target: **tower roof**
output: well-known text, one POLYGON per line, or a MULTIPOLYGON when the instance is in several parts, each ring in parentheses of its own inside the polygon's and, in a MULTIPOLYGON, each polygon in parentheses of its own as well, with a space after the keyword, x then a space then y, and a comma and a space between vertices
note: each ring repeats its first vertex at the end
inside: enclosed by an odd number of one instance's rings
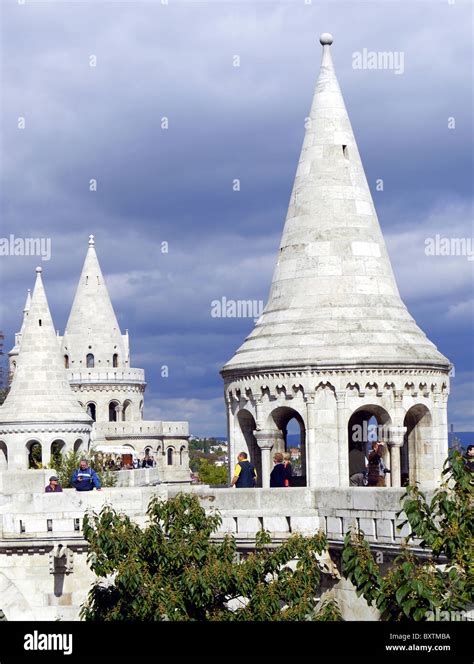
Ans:
POLYGON ((87 423, 91 420, 74 395, 69 385, 41 277, 41 268, 37 268, 36 282, 27 317, 24 324, 19 355, 10 390, 4 404, 0 409, 0 422, 78 422, 87 423))
POLYGON ((108 368, 113 366, 113 356, 118 354, 118 362, 117 366, 124 367, 127 359, 125 345, 96 253, 94 236, 90 234, 87 252, 82 271, 63 339, 62 345, 63 353, 68 355, 70 360, 70 367, 79 369, 87 366, 86 359, 88 354, 94 355, 94 367, 108 368))
POLYGON ((15 344, 9 352, 9 356, 17 355, 19 351, 20 341, 21 343, 21 337, 24 331, 26 321, 31 304, 31 291, 32 290, 28 289, 25 304, 23 310, 23 318, 21 327, 19 332, 15 334, 15 344))
POLYGON ((249 336, 224 368, 223 372, 252 369, 319 366, 416 365, 449 367, 449 362, 427 338, 410 315, 400 297, 350 122, 335 72, 330 51, 333 37, 325 32, 320 39, 323 49, 322 60, 289 205, 268 301, 263 313, 249 336))

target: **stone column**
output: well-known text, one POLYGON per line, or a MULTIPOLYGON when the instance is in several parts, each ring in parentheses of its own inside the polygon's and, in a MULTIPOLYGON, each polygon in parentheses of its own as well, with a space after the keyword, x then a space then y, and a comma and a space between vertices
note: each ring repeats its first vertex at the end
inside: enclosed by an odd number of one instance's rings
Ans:
POLYGON ((434 392, 432 397, 433 403, 431 414, 432 418, 431 440, 433 448, 433 484, 439 484, 443 466, 445 460, 448 455, 448 430, 446 400, 446 395, 439 392, 434 392))
POLYGON ((337 413, 338 449, 339 487, 345 487, 349 486, 348 442, 348 435, 345 414, 345 401, 346 391, 336 391, 337 413))
POLYGON ((226 397, 227 422, 228 438, 228 480, 230 484, 233 474, 233 462, 235 465, 235 442, 234 419, 230 397, 226 397))
POLYGON ((263 422, 263 402, 262 397, 258 397, 255 401, 255 416, 256 428, 257 430, 261 430, 264 423, 263 422))
POLYGON ((394 435, 396 440, 399 441, 399 437, 396 431, 399 428, 403 428, 406 433, 406 427, 403 427, 404 416, 403 403, 403 390, 394 390, 393 426, 389 426, 388 434, 386 442, 390 453, 390 473, 386 477, 386 485, 393 487, 401 487, 401 448, 403 447, 404 441, 403 437, 397 450, 392 453, 392 448, 391 431, 393 427, 395 432, 394 435), (393 467, 393 454, 396 458, 394 463, 398 465, 396 471, 393 467))
POLYGON ((42 460, 41 462, 43 467, 50 466, 51 464, 51 444, 45 443, 47 442, 43 442, 41 443, 42 453, 42 460))
POLYGON ((269 488, 270 484, 270 475, 272 467, 271 458, 271 451, 276 440, 277 434, 282 433, 268 430, 255 430, 254 435, 261 450, 262 466, 262 488, 269 488))
POLYGON ((316 487, 315 469, 313 468, 315 455, 315 425, 314 410, 315 394, 305 394, 306 404, 306 413, 307 415, 306 420, 307 422, 305 446, 306 450, 306 468, 307 486, 312 487, 316 487))
POLYGON ((389 437, 390 461, 390 465, 391 487, 401 487, 401 474, 400 451, 404 443, 404 438, 407 428, 405 427, 401 427, 389 426, 389 437))

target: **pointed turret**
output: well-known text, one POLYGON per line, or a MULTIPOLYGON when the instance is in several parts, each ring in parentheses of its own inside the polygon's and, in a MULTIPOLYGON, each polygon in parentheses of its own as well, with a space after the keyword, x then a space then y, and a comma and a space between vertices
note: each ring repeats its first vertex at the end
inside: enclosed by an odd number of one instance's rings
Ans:
POLYGON ((128 346, 125 338, 121 333, 104 278, 100 267, 95 248, 94 236, 90 234, 88 249, 74 300, 67 324, 62 343, 62 351, 67 360, 68 367, 74 370, 88 368, 102 369, 113 368, 128 368, 129 364, 128 351, 128 346))
POLYGON ((320 39, 323 49, 322 61, 295 179, 268 302, 253 331, 223 369, 223 373, 251 369, 366 365, 449 367, 449 362, 427 338, 410 315, 400 297, 350 122, 335 72, 330 51, 332 36, 325 32, 320 39))
POLYGON ((31 290, 29 289, 28 288, 27 295, 23 311, 23 312, 25 316, 28 312, 30 308, 31 304, 31 290))
POLYGON ((44 422, 89 423, 91 420, 74 395, 69 385, 41 277, 42 268, 38 267, 35 287, 29 305, 23 328, 17 365, 6 401, 0 409, 0 423, 18 422, 44 422))
POLYGON ((31 291, 32 290, 28 289, 27 295, 25 303, 23 310, 23 318, 21 327, 19 332, 15 333, 15 344, 13 348, 8 353, 9 360, 10 382, 16 368, 17 362, 17 358, 19 353, 21 340, 24 330, 26 321, 31 304, 31 291))

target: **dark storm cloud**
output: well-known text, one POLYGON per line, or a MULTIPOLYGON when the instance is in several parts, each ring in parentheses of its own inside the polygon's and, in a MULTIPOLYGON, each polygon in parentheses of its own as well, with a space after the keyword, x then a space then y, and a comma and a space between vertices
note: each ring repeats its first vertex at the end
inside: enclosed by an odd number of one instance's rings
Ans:
MULTIPOLYGON (((44 267, 47 290, 56 325, 63 331, 86 249, 88 233, 93 232, 121 326, 130 330, 134 364, 148 371, 148 417, 190 419, 193 432, 224 434, 224 407, 219 369, 252 328, 252 320, 212 319, 209 304, 218 298, 266 299, 320 59, 319 32, 330 29, 335 35, 333 57, 403 298, 425 332, 457 366, 450 409, 456 424, 472 429, 473 357, 468 333, 472 322, 472 263, 457 257, 426 257, 424 240, 437 232, 472 236, 470 198, 472 175, 472 139, 470 7, 461 3, 313 3, 180 3, 171 1, 167 7, 157 3, 33 3, 4 5, 2 24, 2 235, 47 236, 52 238, 53 257, 44 267), (352 54, 364 50, 404 52, 404 73, 352 69, 352 54), (89 179, 97 178, 98 192, 89 192, 89 179), (18 116, 26 117, 25 130, 16 129, 18 116), (161 378, 161 365, 169 365, 170 378, 161 378), (377 178, 384 179, 384 192, 374 190, 377 178), (234 178, 241 180, 241 192, 231 190, 234 178), (456 130, 448 130, 448 117, 456 118, 456 130), (232 56, 240 55, 241 67, 232 67, 232 56), (161 242, 169 242, 169 254, 161 253, 161 242), (90 55, 97 56, 97 67, 89 67, 90 55), (161 118, 168 117, 169 129, 161 129, 161 118)), ((10 341, 19 325, 26 288, 32 285, 37 258, 2 258, 0 269, 2 293, 1 324, 10 341)))

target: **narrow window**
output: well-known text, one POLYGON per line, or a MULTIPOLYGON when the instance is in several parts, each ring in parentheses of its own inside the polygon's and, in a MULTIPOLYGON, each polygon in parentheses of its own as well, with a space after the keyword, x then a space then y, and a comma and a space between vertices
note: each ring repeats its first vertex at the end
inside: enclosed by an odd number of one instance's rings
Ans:
POLYGON ((118 367, 118 354, 114 354, 113 357, 113 367, 116 368, 118 367))
POLYGON ((39 321, 39 326, 42 326, 42 321, 40 318, 39 320, 38 323, 39 321))
POLYGON ((167 451, 167 465, 173 465, 173 448, 169 448, 167 451))
POLYGON ((344 158, 348 159, 349 155, 348 154, 348 149, 347 145, 343 145, 342 147, 343 153, 344 158))
POLYGON ((68 355, 65 355, 64 358, 64 364, 66 369, 69 368, 69 359, 68 355))
POLYGON ((94 356, 92 353, 88 353, 86 357, 86 364, 87 368, 94 368, 94 356))

